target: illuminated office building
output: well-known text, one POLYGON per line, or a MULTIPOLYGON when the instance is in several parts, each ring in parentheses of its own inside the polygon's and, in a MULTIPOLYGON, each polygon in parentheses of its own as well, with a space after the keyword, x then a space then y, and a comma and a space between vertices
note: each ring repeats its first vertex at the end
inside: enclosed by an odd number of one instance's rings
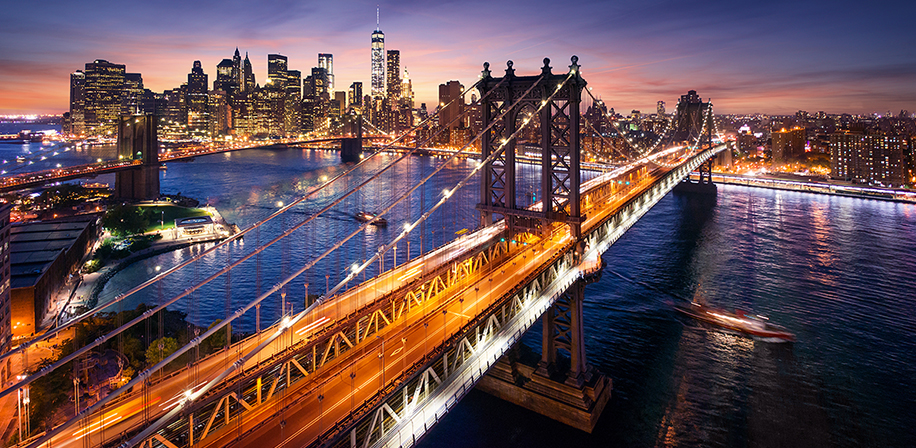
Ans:
POLYGON ((69 133, 77 135, 81 135, 85 133, 84 101, 85 89, 85 75, 83 71, 78 70, 70 75, 70 122, 69 133))
POLYGON ((377 12, 377 27, 371 36, 371 94, 374 99, 382 98, 385 94, 385 42, 384 33, 379 29, 378 16, 377 12))
POLYGON ((461 120, 457 120, 453 123, 452 121, 464 113, 465 104, 461 94, 465 88, 459 82, 454 80, 444 84, 439 85, 439 125, 451 129, 463 126, 461 120))
POLYGON ((140 73, 125 73, 123 90, 121 96, 121 103, 120 114, 124 115, 129 114, 133 114, 142 112, 142 108, 141 104, 144 92, 142 76, 140 73))
POLYGON ((363 100, 362 102, 363 97, 362 90, 362 82, 353 82, 350 87, 348 92, 349 102, 348 106, 361 107, 363 100))
POLYGON ((335 87, 334 75, 333 66, 333 54, 319 53, 318 56, 318 67, 326 70, 328 79, 328 83, 329 89, 333 91, 335 87))
POLYGON ((401 95, 400 62, 400 55, 399 50, 388 50, 387 55, 386 74, 387 98, 392 108, 396 108, 401 95))
POLYGON ((84 111, 86 134, 91 135, 113 135, 116 131, 117 121, 121 107, 121 94, 123 90, 125 74, 125 66, 121 64, 113 64, 105 60, 99 60, 85 64, 84 111))
POLYGON ((223 59, 217 66, 217 75, 212 88, 217 91, 222 91, 228 93, 234 92, 237 85, 233 77, 236 67, 232 59, 223 59))
POLYGON ((288 66, 288 60, 286 56, 278 54, 268 54, 268 78, 267 83, 282 89, 285 89, 288 66))
POLYGON ((247 52, 241 68, 242 83, 240 85, 241 90, 245 92, 250 93, 255 89, 256 83, 252 68, 247 52))
POLYGON ((243 78, 241 58, 238 48, 236 48, 235 52, 232 59, 232 65, 231 78, 237 89, 242 87, 244 79, 243 78))
POLYGON ((208 86, 208 76, 204 72, 200 61, 194 61, 192 70, 188 75, 188 79, 186 92, 187 122, 187 130, 189 135, 193 138, 203 138, 208 136, 210 124, 209 109, 208 86))
POLYGON ((285 122, 287 135, 299 134, 301 130, 302 87, 301 72, 297 70, 287 70, 286 88, 285 109, 286 109, 285 122))

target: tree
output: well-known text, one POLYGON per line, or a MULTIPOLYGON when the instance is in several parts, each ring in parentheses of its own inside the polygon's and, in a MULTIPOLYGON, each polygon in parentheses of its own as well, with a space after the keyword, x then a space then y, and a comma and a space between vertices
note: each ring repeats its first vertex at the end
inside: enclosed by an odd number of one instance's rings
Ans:
MULTIPOLYGON (((231 324, 227 326, 228 330, 225 328, 216 332, 201 342, 201 351, 205 354, 216 352, 227 346, 227 333, 231 334, 231 324)), ((208 330, 221 323, 222 319, 216 319, 208 328, 208 330)))
POLYGON ((127 357, 129 364, 129 366, 136 370, 142 369, 142 360, 141 356, 145 356, 141 341, 135 337, 129 335, 125 337, 124 336, 122 345, 123 353, 121 353, 127 357))
POLYGON ((124 237, 135 234, 142 233, 148 228, 150 222, 149 217, 144 214, 140 208, 130 206, 116 205, 108 210, 102 220, 102 225, 112 233, 115 237, 124 237))
POLYGON ((173 353, 178 350, 179 347, 176 339, 169 337, 163 337, 152 342, 146 350, 146 359, 148 367, 154 366, 173 353))

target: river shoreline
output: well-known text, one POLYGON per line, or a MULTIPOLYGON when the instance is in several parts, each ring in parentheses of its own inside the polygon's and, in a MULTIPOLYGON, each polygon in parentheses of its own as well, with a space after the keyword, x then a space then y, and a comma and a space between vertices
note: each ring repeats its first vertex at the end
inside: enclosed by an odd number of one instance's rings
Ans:
MULTIPOLYGON (((125 258, 105 266, 97 272, 82 275, 75 285, 62 288, 58 295, 66 295, 66 298, 55 301, 62 304, 57 311, 53 313, 54 319, 52 327, 56 327, 58 323, 65 319, 74 317, 68 311, 83 308, 93 309, 107 307, 108 303, 98 303, 98 298, 107 283, 120 272, 137 262, 166 253, 186 248, 198 244, 217 243, 237 233, 237 226, 227 223, 215 207, 207 206, 205 208, 216 223, 225 229, 225 233, 221 232, 206 235, 181 237, 174 233, 164 231, 160 233, 164 238, 154 242, 150 247, 131 254, 125 258)), ((87 253, 87 260, 92 256, 87 253)))
MULTIPOLYGON (((777 190, 805 192, 868 199, 873 199, 912 204, 916 204, 916 191, 902 190, 816 181, 812 180, 775 178, 771 177, 751 177, 726 174, 712 172, 713 183, 717 183, 755 187, 777 190)), ((696 179, 697 175, 691 175, 691 179, 696 179)))

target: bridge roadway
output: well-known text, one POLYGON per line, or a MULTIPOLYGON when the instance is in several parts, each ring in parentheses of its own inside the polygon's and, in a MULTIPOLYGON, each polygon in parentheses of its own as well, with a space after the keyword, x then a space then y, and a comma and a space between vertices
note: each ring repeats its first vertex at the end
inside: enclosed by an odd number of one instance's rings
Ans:
MULTIPOLYGON (((259 406, 248 412, 241 423, 237 421, 223 427, 195 445, 200 447, 249 446, 303 447, 313 444, 336 425, 344 420, 363 403, 375 399, 380 391, 391 391, 391 382, 409 372, 415 365, 424 363, 431 352, 457 333, 481 311, 486 309, 517 289, 524 280, 546 268, 557 255, 572 250, 573 241, 566 225, 553 225, 550 236, 522 247, 500 265, 458 284, 436 301, 425 303, 422 309, 402 320, 393 322, 378 333, 378 337, 369 339, 335 360, 334 364, 324 367, 265 406, 259 406)), ((605 202, 587 200, 584 208, 587 218, 583 225, 584 234, 597 227, 631 200, 648 189, 672 169, 659 166, 650 171, 642 167, 626 172, 619 177, 631 181, 629 186, 624 185, 605 202)))
MULTIPOLYGON (((125 393, 103 411, 93 414, 89 419, 51 439, 50 447, 74 447, 93 446, 120 441, 123 433, 127 433, 164 414, 180 400, 185 392, 192 388, 196 389, 225 370, 243 354, 251 350, 261 342, 264 336, 277 331, 278 323, 256 335, 236 343, 227 350, 212 355, 195 364, 192 369, 184 368, 163 378, 154 377, 155 381, 145 394, 140 390, 125 393), (82 440, 88 436, 89 441, 82 440)), ((379 300, 407 283, 420 279, 426 274, 435 271, 466 252, 467 248, 479 246, 499 235, 504 229, 500 223, 465 235, 433 252, 406 262, 346 291, 336 300, 322 307, 292 328, 291 337, 280 340, 262 351, 262 355, 253 361, 256 365, 266 361, 315 334, 332 327, 339 320, 365 307, 372 301, 379 300)))
MULTIPOLYGON (((250 446, 255 443, 273 446, 303 446, 312 443, 365 402, 390 389, 392 381, 426 359, 433 350, 456 333, 478 313, 520 286, 520 281, 545 268, 556 255, 571 250, 572 240, 566 226, 554 225, 550 236, 525 246, 517 245, 513 255, 496 268, 476 273, 448 290, 392 323, 310 374, 306 381, 300 381, 244 413, 242 419, 216 429, 200 440, 202 423, 194 422, 196 446, 250 446)), ((92 446, 115 442, 166 412, 179 401, 186 391, 200 387, 258 344, 261 336, 254 336, 150 386, 148 392, 136 391, 127 394, 105 409, 53 438, 50 446, 92 446)), ((283 355, 287 349, 319 333, 332 332, 345 318, 403 286, 463 255, 470 249, 495 239, 504 229, 498 224, 464 236, 426 256, 413 260, 349 290, 337 299, 321 307, 294 327, 290 333, 267 348, 252 363, 258 365, 283 355)), ((671 169, 659 166, 648 172, 646 167, 638 167, 622 173, 608 182, 606 175, 602 180, 611 184, 622 178, 630 182, 629 186, 622 184, 606 202, 589 200, 590 188, 602 186, 594 182, 583 187, 584 234, 602 223, 630 200, 648 189, 671 169)), ((265 336, 276 330, 275 326, 260 333, 265 336)))

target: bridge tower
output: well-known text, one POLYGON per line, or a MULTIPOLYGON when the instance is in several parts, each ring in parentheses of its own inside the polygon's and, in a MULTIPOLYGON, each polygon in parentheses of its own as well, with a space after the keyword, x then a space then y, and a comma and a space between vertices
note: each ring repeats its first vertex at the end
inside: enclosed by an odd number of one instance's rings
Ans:
MULTIPOLYGON (((488 64, 484 64, 480 89, 483 100, 483 127, 493 126, 482 138, 482 155, 484 159, 498 151, 504 151, 484 166, 481 187, 481 202, 477 205, 483 225, 491 224, 499 214, 505 218, 510 233, 524 231, 541 232, 552 222, 566 223, 578 242, 574 257, 577 263, 585 248, 580 227, 585 218, 580 209, 580 100, 586 81, 581 77, 577 57, 572 56, 568 74, 554 75, 546 57, 540 76, 517 76, 510 60, 504 78, 492 78, 488 64), (516 140, 510 141, 500 150, 505 138, 509 139, 537 110, 540 127, 539 145, 541 152, 541 209, 535 210, 518 206, 516 198, 516 140), (505 111, 503 119, 494 122, 505 111)), ((591 432, 610 396, 611 382, 586 362, 582 315, 585 280, 575 282, 543 315, 543 332, 541 360, 536 367, 522 364, 511 355, 503 357, 479 384, 481 390, 587 432, 591 432), (569 354, 569 369, 559 367, 558 356, 560 349, 569 354)))
MULTIPOLYGON (((698 174, 698 180, 695 182, 688 176, 679 184, 675 187, 674 191, 678 193, 695 193, 709 195, 715 195, 718 189, 712 180, 712 168, 717 158, 713 157, 704 162, 697 168, 698 174)), ((713 122, 712 103, 710 101, 706 103, 699 103, 702 108, 697 107, 697 117, 692 121, 697 122, 695 132, 687 137, 690 139, 696 139, 696 143, 701 146, 712 148, 712 134, 713 122)), ((680 114, 682 103, 679 103, 678 110, 680 114)), ((690 91, 690 93, 695 95, 695 91, 690 91)))
POLYGON ((342 163, 358 163, 362 152, 362 115, 357 111, 352 108, 346 116, 346 131, 351 137, 341 138, 341 151, 340 155, 342 163))
POLYGON ((119 117, 117 147, 119 161, 142 161, 139 165, 133 169, 116 173, 115 190, 115 198, 130 200, 141 200, 156 199, 160 194, 160 190, 157 125, 158 117, 152 113, 143 115, 127 115, 119 117))
POLYGON ((580 117, 579 108, 582 90, 587 84, 579 72, 578 57, 572 56, 568 74, 553 74, 546 57, 540 76, 516 76, 512 60, 508 61, 504 78, 493 78, 489 69, 489 63, 485 63, 479 90, 483 99, 483 127, 491 129, 482 135, 482 156, 485 160, 493 153, 503 151, 484 166, 478 209, 481 213, 481 224, 486 225, 493 223, 497 214, 504 217, 511 232, 526 230, 538 231, 551 222, 567 223, 576 237, 580 236, 580 228, 584 218, 580 209, 580 117), (519 121, 539 110, 537 118, 540 124, 541 180, 540 194, 542 206, 540 210, 531 210, 517 205, 516 148, 515 138, 507 143, 503 149, 499 149, 504 140, 508 139, 524 124, 519 121), (493 122, 504 112, 508 112, 497 122, 493 122))

